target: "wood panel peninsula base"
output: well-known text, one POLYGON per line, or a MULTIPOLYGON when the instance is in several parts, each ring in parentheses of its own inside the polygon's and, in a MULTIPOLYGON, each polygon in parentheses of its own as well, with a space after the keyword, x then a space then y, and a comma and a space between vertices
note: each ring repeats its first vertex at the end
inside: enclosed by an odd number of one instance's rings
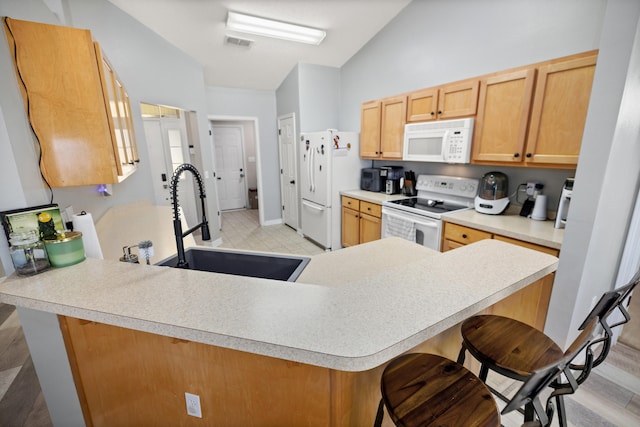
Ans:
POLYGON ((0 301, 16 304, 54 425, 115 426, 119 425, 326 426, 351 426, 372 425, 380 395, 379 379, 386 362, 407 351, 429 351, 455 359, 460 347, 459 323, 475 313, 486 312, 506 314, 543 328, 548 301, 544 290, 557 266, 556 257, 490 239, 441 254, 400 239, 388 238, 314 257, 301 277, 304 283, 288 283, 95 260, 25 278, 11 277, 0 283, 0 301), (200 395, 203 418, 187 416, 184 392, 200 395), (65 382, 78 390, 71 405, 54 400, 65 382), (51 376, 63 375, 66 368, 68 379, 56 382, 58 390, 47 389, 51 376), (96 283, 86 283, 89 270, 96 283), (53 345, 37 333, 53 337, 53 345), (128 283, 119 280, 128 275, 128 283))

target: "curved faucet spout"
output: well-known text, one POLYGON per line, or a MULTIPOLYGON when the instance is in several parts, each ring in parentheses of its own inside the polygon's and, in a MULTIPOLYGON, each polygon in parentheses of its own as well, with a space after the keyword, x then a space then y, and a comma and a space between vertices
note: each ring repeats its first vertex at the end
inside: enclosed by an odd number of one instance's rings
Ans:
POLYGON ((197 169, 193 165, 185 162, 176 168, 172 177, 170 190, 173 212, 173 219, 174 231, 176 242, 178 261, 177 267, 182 268, 188 268, 189 265, 185 258, 185 254, 183 238, 200 228, 202 233, 202 240, 207 241, 211 240, 209 227, 206 217, 205 202, 206 196, 201 176, 197 169), (177 191, 179 179, 183 172, 188 170, 193 174, 197 182, 199 189, 199 196, 201 200, 202 214, 201 222, 183 233, 180 217, 179 204, 177 191))

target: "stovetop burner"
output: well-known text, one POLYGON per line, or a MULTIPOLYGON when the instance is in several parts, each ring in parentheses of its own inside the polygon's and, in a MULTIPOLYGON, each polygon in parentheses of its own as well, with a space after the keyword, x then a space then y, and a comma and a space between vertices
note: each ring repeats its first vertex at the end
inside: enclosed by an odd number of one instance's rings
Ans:
POLYGON ((445 202, 441 200, 416 197, 390 201, 389 203, 403 207, 438 214, 442 214, 464 209, 468 209, 468 207, 445 202))

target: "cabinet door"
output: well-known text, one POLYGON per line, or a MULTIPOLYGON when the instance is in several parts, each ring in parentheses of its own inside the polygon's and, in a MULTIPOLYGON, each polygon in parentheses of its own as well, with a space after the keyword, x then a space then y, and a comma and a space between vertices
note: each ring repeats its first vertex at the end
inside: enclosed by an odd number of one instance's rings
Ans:
POLYGON ((380 155, 381 107, 380 101, 370 101, 372 102, 363 103, 361 107, 361 124, 360 147, 360 157, 365 158, 378 158, 380 155))
POLYGON ((465 245, 486 239, 491 239, 493 235, 484 231, 449 223, 445 223, 444 234, 444 239, 452 242, 456 242, 465 245))
POLYGON ((479 80, 476 79, 450 85, 444 86, 439 89, 438 104, 438 119, 444 119, 471 116, 475 115, 477 110, 479 80))
POLYGON ((558 164, 573 166, 577 164, 591 91, 597 56, 595 54, 590 56, 547 65, 539 68, 538 76, 532 110, 526 157, 527 163, 535 163, 558 164))
POLYGON ((479 161, 522 162, 527 134, 527 128, 536 70, 532 68, 499 75, 483 79, 480 84, 480 94, 473 146, 472 160, 479 161))
POLYGON ((437 88, 431 88, 412 93, 413 94, 408 95, 407 112, 407 122, 416 122, 434 120, 437 118, 436 112, 437 108, 438 91, 437 88))
POLYGON ((504 236, 498 235, 494 235, 494 240, 499 240, 521 246, 541 252, 549 254, 557 257, 559 254, 559 250, 545 246, 540 245, 519 240, 504 236))
POLYGON ((20 71, 20 82, 25 104, 29 104, 28 118, 38 138, 42 153, 40 168, 43 176, 52 187, 78 186, 117 182, 118 172, 115 161, 110 130, 98 65, 91 34, 88 30, 17 20, 7 18, 5 29, 14 57, 15 65, 20 71))
POLYGON ((359 243, 364 243, 381 239, 381 219, 368 214, 360 213, 360 239, 359 243))
POLYGON ((461 247, 466 245, 456 242, 446 239, 443 239, 441 252, 445 252, 451 250, 461 247))
POLYGON ((381 126, 380 147, 381 157, 387 159, 402 159, 402 152, 404 132, 404 125, 406 124, 407 96, 398 96, 382 100, 381 105, 381 126))
POLYGON ((360 240, 359 216, 359 212, 348 208, 343 207, 342 210, 342 235, 341 233, 342 246, 345 247, 353 246, 359 244, 360 240))
POLYGON ((119 80, 113 68, 100 49, 99 43, 95 42, 94 45, 98 61, 107 111, 109 112, 109 122, 112 133, 114 153, 118 170, 118 180, 122 181, 136 170, 138 161, 139 161, 133 126, 129 97, 123 85, 119 80))

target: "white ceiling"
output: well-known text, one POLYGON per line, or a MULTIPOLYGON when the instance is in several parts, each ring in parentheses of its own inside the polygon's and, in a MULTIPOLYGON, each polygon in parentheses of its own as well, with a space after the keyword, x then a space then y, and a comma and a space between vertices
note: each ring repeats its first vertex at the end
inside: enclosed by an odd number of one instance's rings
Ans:
POLYGON ((275 90, 298 62, 329 66, 340 67, 347 61, 412 0, 108 0, 118 7, 202 64, 204 68, 205 83, 209 86, 215 86, 275 90), (228 10, 324 29, 327 33, 325 40, 318 46, 309 45, 226 31, 225 26, 226 15, 228 10), (248 48, 225 44, 225 34, 256 41, 248 48))

